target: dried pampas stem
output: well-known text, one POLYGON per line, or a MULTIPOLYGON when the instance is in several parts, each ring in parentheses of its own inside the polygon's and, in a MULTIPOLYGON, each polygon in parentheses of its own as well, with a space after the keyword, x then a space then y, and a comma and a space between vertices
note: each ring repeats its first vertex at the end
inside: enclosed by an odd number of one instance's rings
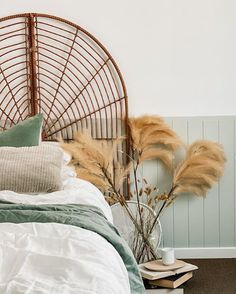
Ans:
POLYGON ((148 149, 144 149, 139 159, 140 164, 141 163, 147 160, 150 160, 157 159, 157 158, 162 161, 165 166, 170 170, 172 170, 173 166, 172 160, 173 162, 173 157, 172 152, 169 152, 169 150, 167 150, 159 148, 152 148, 152 147, 148 149))
POLYGON ((98 187, 101 191, 110 193, 114 189, 119 190, 119 189, 123 183, 125 177, 129 172, 131 165, 124 166, 119 163, 118 160, 115 160, 115 155, 119 141, 123 138, 119 138, 115 140, 106 141, 98 140, 93 139, 87 131, 83 130, 84 131, 76 133, 74 137, 74 141, 70 143, 62 143, 61 147, 72 155, 71 163, 76 166, 76 170, 79 177, 82 179, 89 181, 98 187))
POLYGON ((170 148, 170 149, 175 150, 182 145, 181 141, 174 131, 170 128, 164 120, 158 116, 142 116, 137 118, 133 118, 129 119, 129 125, 132 139, 133 143, 135 149, 139 149, 141 150, 148 146, 153 145, 160 144, 164 144, 170 148))
POLYGON ((137 118, 133 118, 129 119, 129 126, 131 135, 132 147, 132 151, 135 159, 136 158, 141 162, 147 160, 156 159, 160 159, 168 169, 172 169, 172 162, 173 152, 178 148, 184 144, 181 141, 174 131, 169 127, 163 119, 158 116, 142 116, 137 118))
POLYGON ((224 167, 226 160, 223 148, 219 143, 213 142, 205 140, 199 140, 190 145, 185 159, 179 165, 175 171, 173 179, 172 187, 170 191, 163 202, 149 231, 147 236, 150 236, 158 220, 165 208, 172 204, 179 194, 188 192, 196 194, 198 196, 205 196, 207 192, 220 178, 223 175, 224 167))
POLYGON ((226 160, 223 148, 219 143, 204 140, 200 140, 193 143, 189 148, 187 153, 186 158, 177 168, 174 174, 173 183, 174 190, 172 194, 177 194, 185 192, 192 192, 199 196, 205 196, 207 192, 220 178, 223 174, 224 168, 224 164, 226 160))

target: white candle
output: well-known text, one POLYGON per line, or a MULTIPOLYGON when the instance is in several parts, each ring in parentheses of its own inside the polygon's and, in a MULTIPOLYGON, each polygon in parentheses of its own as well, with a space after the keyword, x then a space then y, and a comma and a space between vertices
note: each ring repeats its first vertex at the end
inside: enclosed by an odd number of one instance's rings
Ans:
POLYGON ((163 248, 161 252, 162 252, 162 263, 165 265, 170 265, 175 263, 175 258, 174 249, 172 248, 163 248))

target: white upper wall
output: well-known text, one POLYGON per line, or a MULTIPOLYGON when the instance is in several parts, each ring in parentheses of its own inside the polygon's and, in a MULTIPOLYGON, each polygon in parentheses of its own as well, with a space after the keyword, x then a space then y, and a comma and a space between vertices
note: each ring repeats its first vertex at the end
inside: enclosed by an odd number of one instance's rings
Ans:
POLYGON ((236 0, 230 0, 109 0, 10 0, 1 0, 1 6, 0 17, 23 12, 42 12, 66 18, 82 26, 99 39, 109 51, 117 62, 125 79, 129 96, 130 114, 152 113, 167 116, 231 115, 235 115, 236 111, 236 0))

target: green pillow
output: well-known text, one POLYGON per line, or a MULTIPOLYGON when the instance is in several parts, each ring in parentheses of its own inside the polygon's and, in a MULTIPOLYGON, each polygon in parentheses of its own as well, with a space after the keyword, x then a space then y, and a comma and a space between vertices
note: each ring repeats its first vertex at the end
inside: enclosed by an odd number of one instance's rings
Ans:
POLYGON ((39 144, 41 140, 41 131, 43 119, 43 115, 42 114, 38 114, 23 121, 14 126, 8 130, 4 131, 5 132, 0 133, 0 147, 6 146, 11 147, 18 147, 35 146, 39 145, 39 144))

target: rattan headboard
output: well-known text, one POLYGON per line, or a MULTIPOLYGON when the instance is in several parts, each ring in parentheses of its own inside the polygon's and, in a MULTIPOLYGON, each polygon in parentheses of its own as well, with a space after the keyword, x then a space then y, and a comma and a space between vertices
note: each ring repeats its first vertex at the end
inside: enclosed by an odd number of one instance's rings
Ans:
POLYGON ((126 88, 121 74, 114 60, 109 53, 99 41, 89 33, 79 26, 69 21, 53 16, 35 13, 27 13, 0 18, 0 125, 5 129, 29 116, 39 113, 44 113, 43 139, 52 141, 57 136, 72 140, 74 132, 82 128, 90 129, 93 137, 105 139, 115 138, 127 132, 127 120, 128 116, 126 88))

